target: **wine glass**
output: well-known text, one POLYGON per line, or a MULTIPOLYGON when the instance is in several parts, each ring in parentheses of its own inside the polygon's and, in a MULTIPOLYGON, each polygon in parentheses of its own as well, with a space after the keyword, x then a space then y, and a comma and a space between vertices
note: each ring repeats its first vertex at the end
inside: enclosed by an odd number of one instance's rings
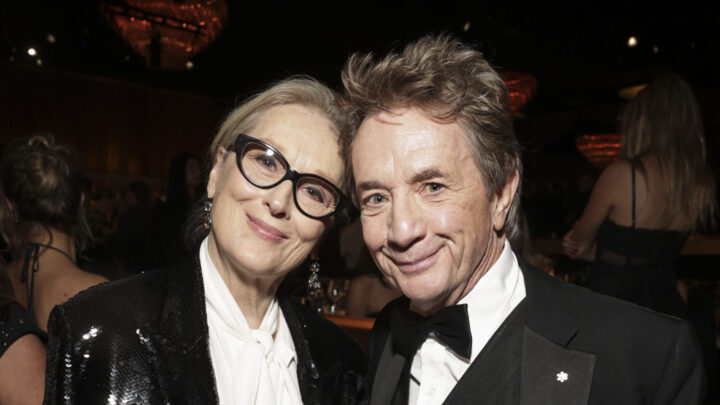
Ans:
POLYGON ((339 308, 338 304, 341 299, 346 295, 347 290, 345 280, 339 280, 331 279, 328 284, 327 296, 331 303, 329 310, 329 314, 337 314, 342 315, 343 311, 339 308))

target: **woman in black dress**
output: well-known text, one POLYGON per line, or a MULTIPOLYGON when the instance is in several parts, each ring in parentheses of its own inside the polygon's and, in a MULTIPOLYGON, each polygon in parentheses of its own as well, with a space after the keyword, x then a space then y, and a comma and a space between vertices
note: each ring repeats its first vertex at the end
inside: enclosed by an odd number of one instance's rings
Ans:
MULTIPOLYGON (((310 78, 296 78, 278 83, 233 110, 224 120, 210 148, 212 162, 205 203, 194 216, 196 224, 190 227, 195 240, 201 240, 192 261, 174 267, 148 272, 86 291, 53 312, 50 325, 46 403, 81 404, 90 403, 197 404, 292 404, 305 403, 344 404, 364 403, 367 398, 364 379, 365 361, 361 349, 345 332, 307 308, 275 293, 284 277, 308 258, 315 258, 318 244, 345 205, 343 152, 348 142, 341 131, 345 118, 332 91, 310 78)), ((315 278, 320 264, 313 260, 315 278)))
POLYGON ((622 116, 621 126, 622 138, 621 153, 622 159, 608 166, 599 177, 583 215, 564 239, 565 252, 571 257, 595 261, 588 279, 588 287, 599 292, 615 296, 664 313, 680 316, 685 315, 685 305, 678 289, 673 265, 691 232, 699 227, 711 223, 716 214, 715 185, 706 158, 705 141, 700 111, 691 89, 681 78, 675 75, 658 77, 627 104, 622 116))

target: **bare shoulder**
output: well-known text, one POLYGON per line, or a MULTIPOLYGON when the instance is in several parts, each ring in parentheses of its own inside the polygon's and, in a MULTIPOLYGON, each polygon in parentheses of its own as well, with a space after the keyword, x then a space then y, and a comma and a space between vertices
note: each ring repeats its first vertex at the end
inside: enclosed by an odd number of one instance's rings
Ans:
POLYGON ((628 160, 622 160, 611 163, 603 170, 598 179, 594 190, 595 198, 605 200, 607 205, 614 206, 627 200, 626 196, 630 193, 631 177, 631 166, 628 160))
POLYGON ((602 172, 598 180, 598 184, 603 183, 608 183, 608 185, 617 184, 618 181, 628 181, 631 177, 631 165, 629 161, 625 160, 619 160, 608 165, 602 172))
POLYGON ((29 333, 16 340, 0 357, 0 403, 7 404, 21 403, 26 404, 35 403, 40 404, 42 400, 44 384, 46 349, 37 335, 29 333))
POLYGON ((108 279, 102 276, 81 270, 77 267, 75 270, 68 274, 67 282, 65 288, 68 298, 76 294, 89 288, 109 281, 108 279))
POLYGON ((32 333, 27 333, 13 342, 0 358, 0 376, 6 370, 5 365, 10 364, 16 366, 21 363, 28 362, 33 363, 37 360, 44 363, 45 357, 45 348, 42 342, 38 336, 32 333), (17 359, 17 362, 13 362, 12 359, 17 359))

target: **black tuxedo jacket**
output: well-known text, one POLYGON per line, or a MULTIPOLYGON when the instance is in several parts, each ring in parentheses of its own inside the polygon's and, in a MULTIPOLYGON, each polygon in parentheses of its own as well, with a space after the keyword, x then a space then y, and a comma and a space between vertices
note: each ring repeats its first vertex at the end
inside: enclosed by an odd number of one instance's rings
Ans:
MULTIPOLYGON (((130 278, 93 287, 53 310, 49 322, 49 337, 45 400, 45 404, 99 404, 103 403, 160 404, 218 404, 208 344, 208 331, 203 284, 199 264, 191 262, 177 267, 144 273, 130 278)), ((360 346, 339 328, 305 307, 285 298, 279 298, 279 303, 291 332, 297 354, 297 374, 303 402, 315 404, 353 404, 366 402, 368 394, 364 383, 365 359, 360 346)))
MULTIPOLYGON (((526 263, 520 262, 526 288, 521 329, 522 350, 507 354, 520 363, 519 385, 507 389, 519 390, 519 394, 499 397, 518 397, 521 405, 564 404, 698 404, 702 402, 705 388, 705 375, 696 339, 687 322, 556 280, 526 263)), ((386 307, 375 323, 370 349, 371 404, 390 404, 406 359, 393 350, 386 307)), ((492 365, 480 364, 482 353, 469 368, 446 399, 445 404, 463 404, 482 403, 483 393, 501 388, 477 377, 480 368, 492 369, 492 365)))

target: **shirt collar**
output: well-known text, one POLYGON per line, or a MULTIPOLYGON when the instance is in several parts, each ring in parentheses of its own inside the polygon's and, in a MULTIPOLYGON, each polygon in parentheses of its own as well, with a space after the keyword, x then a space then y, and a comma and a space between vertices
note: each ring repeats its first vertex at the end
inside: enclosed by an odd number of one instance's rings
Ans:
POLYGON ((474 360, 497 329, 517 305, 525 296, 525 289, 524 280, 515 256, 508 241, 506 240, 501 253, 496 261, 467 295, 460 300, 457 304, 467 304, 471 331, 473 340, 470 363, 474 360))

